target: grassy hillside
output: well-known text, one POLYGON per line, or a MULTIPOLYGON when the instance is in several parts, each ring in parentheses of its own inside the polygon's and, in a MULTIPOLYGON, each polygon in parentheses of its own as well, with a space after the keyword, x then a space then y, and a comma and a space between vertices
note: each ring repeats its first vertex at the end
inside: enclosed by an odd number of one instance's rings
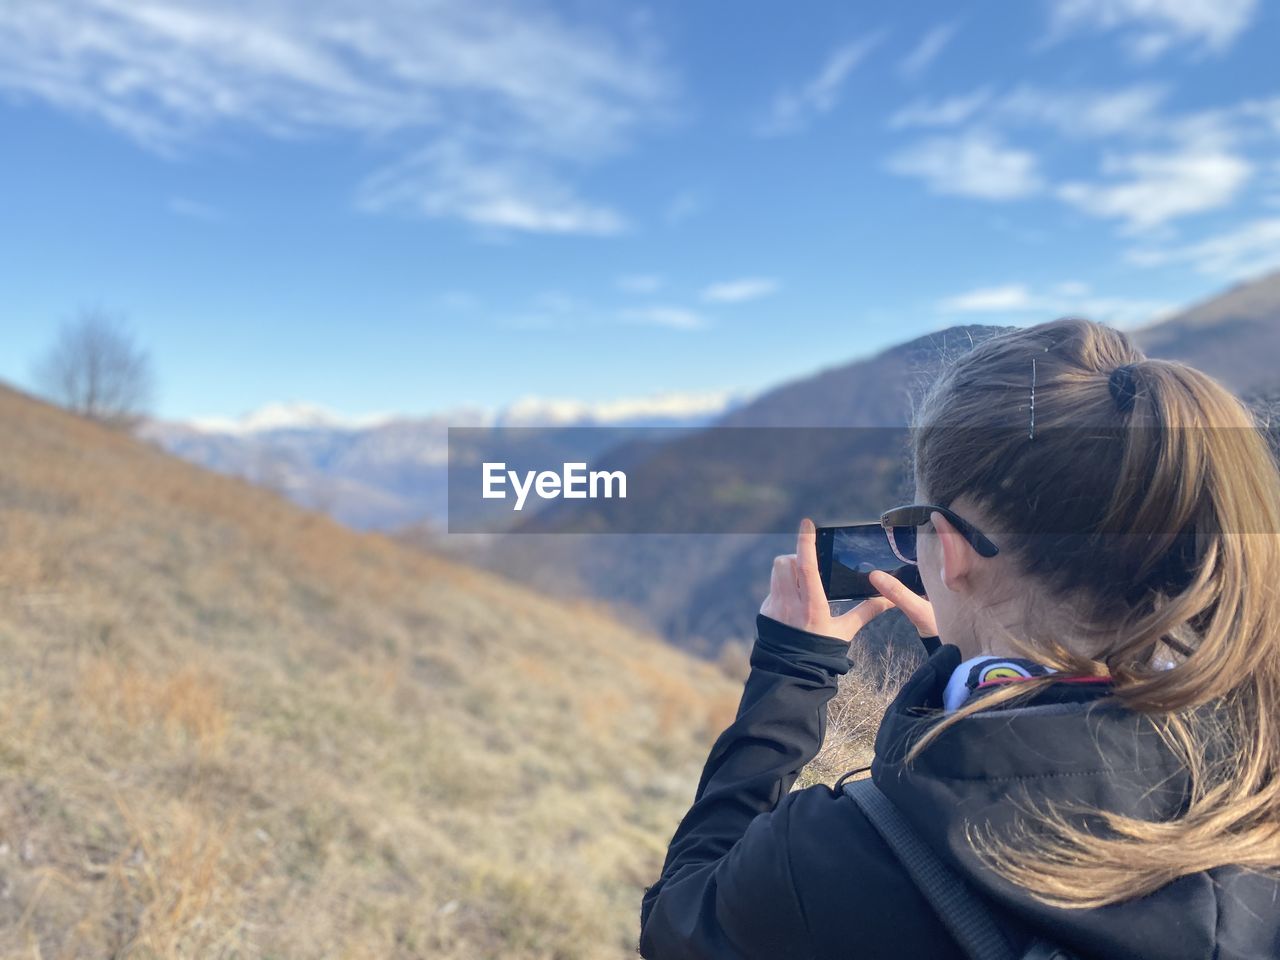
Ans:
POLYGON ((633 955, 640 890, 655 877, 665 844, 690 799, 706 749, 735 709, 739 684, 584 605, 570 606, 382 539, 355 534, 258 489, 202 471, 5 389, 0 391, 0 950, 4 956, 606 958, 633 955))

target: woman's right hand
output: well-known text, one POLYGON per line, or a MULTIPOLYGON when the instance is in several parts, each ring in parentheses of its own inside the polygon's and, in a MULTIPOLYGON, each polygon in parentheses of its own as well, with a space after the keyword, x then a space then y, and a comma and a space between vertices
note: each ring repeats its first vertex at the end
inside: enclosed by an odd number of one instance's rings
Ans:
POLYGON ((796 553, 775 558, 771 579, 770 591, 761 608, 761 613, 795 628, 848 642, 870 621, 894 606, 902 610, 922 637, 936 636, 936 627, 931 604, 890 575, 878 571, 871 574, 871 583, 882 595, 865 600, 841 616, 832 617, 819 572, 816 548, 816 532, 813 522, 807 518, 800 524, 796 553))
POLYGON ((887 600, 888 604, 901 610, 908 620, 912 623, 921 638, 936 637, 938 632, 934 610, 930 601, 911 590, 895 577, 885 571, 872 571, 868 578, 884 599, 877 601, 881 603, 887 600))

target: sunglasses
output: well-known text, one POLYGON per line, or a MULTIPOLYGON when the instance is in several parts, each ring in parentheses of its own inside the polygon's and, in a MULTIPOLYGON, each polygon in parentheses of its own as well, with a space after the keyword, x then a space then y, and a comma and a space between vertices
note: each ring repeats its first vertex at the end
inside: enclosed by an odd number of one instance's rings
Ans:
POLYGON ((998 554, 998 547, 971 524, 948 509, 937 505, 915 504, 896 507, 885 512, 880 519, 892 550, 896 557, 904 563, 917 564, 917 529, 928 522, 935 511, 947 519, 980 556, 989 558, 998 554))

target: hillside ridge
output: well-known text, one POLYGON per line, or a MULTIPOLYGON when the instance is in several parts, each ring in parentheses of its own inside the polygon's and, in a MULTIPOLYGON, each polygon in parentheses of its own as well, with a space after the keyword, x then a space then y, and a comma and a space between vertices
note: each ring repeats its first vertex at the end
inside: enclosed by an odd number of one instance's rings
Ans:
POLYGON ((739 687, 718 671, 613 620, 592 604, 559 602, 499 577, 346 528, 241 481, 211 473, 7 388, 0 390, 0 648, 7 668, 0 676, 0 954, 129 956, 618 957, 633 955, 640 892, 657 872, 669 834, 690 799, 706 749, 734 711, 739 687))

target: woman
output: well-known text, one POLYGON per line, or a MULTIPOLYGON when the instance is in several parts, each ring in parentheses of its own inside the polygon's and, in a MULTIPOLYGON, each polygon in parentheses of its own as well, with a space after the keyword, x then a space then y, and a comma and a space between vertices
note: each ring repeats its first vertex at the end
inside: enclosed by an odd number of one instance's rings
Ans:
POLYGON ((1038 937, 1085 958, 1280 958, 1280 530, 1280 475, 1243 405, 1209 377, 1178 363, 1146 359, 1122 333, 1084 320, 1062 320, 992 338, 965 355, 942 376, 918 409, 913 441, 917 504, 887 516, 899 556, 918 563, 927 601, 884 573, 872 575, 881 596, 832 618, 819 580, 812 523, 802 523, 795 555, 776 558, 737 718, 714 744, 691 807, 673 838, 661 877, 644 895, 640 951, 646 958, 958 958, 966 955, 862 809, 845 791, 820 785, 789 793, 797 775, 822 745, 826 706, 848 665, 847 645, 870 619, 896 605, 936 650, 887 710, 877 737, 872 779, 930 851, 961 876, 1016 949, 1038 937), (1000 681, 983 677, 986 657, 1001 658, 1000 681))

